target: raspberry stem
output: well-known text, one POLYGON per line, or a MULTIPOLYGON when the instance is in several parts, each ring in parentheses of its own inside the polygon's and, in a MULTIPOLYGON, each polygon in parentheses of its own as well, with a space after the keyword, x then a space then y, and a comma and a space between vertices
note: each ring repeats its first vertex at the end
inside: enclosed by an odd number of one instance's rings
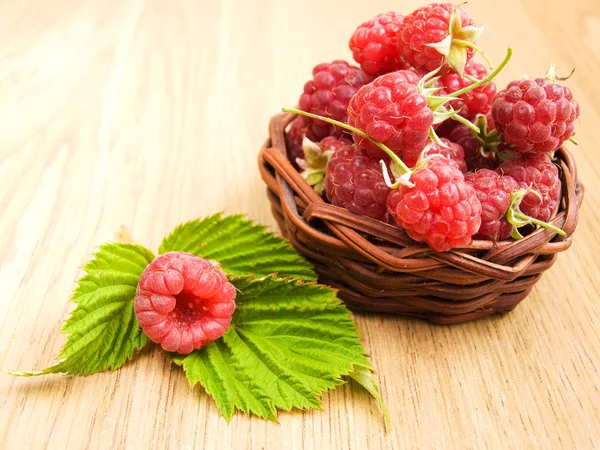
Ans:
POLYGON ((310 113, 294 108, 282 108, 282 112, 301 115, 326 122, 352 132, 360 136, 369 140, 387 154, 400 168, 403 174, 412 174, 411 169, 390 149, 384 144, 370 137, 366 133, 359 129, 342 122, 329 118, 310 113))
POLYGON ((480 128, 476 125, 463 117, 457 114, 455 114, 450 116, 451 119, 456 121, 465 125, 473 131, 478 134, 481 132, 480 128))
POLYGON ((518 219, 523 220, 550 230, 566 238, 566 233, 561 229, 549 223, 533 218, 522 213, 515 213, 514 216, 518 219))
POLYGON ((462 89, 446 95, 446 97, 453 97, 455 98, 477 88, 482 85, 488 83, 494 79, 499 73, 508 63, 512 56, 512 48, 508 47, 507 52, 505 57, 498 67, 493 70, 490 74, 474 83, 462 89))
POLYGON ((514 229, 512 234, 512 238, 519 239, 523 237, 517 229, 528 224, 533 224, 550 230, 566 238, 566 233, 561 229, 549 223, 536 219, 521 212, 519 207, 522 200, 528 193, 532 193, 541 199, 541 195, 536 191, 532 189, 521 189, 511 193, 511 204, 506 214, 506 218, 509 223, 513 225, 514 229))

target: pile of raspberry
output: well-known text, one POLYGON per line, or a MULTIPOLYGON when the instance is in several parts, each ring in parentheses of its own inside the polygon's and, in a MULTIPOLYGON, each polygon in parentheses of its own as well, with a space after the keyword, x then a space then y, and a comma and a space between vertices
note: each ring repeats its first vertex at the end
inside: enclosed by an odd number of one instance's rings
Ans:
POLYGON ((486 67, 487 58, 476 44, 482 31, 462 8, 449 3, 432 3, 405 15, 399 12, 380 14, 358 26, 350 38, 349 47, 355 63, 339 60, 317 64, 298 101, 298 115, 291 122, 286 135, 287 155, 294 166, 325 200, 354 214, 366 216, 402 228, 415 242, 426 243, 432 250, 441 252, 470 245, 474 239, 502 240, 519 238, 523 235, 552 220, 560 207, 562 187, 560 174, 554 155, 574 134, 574 125, 579 116, 579 106, 568 86, 557 82, 552 67, 545 78, 512 81, 503 89, 498 89, 492 80, 497 73, 486 67), (315 161, 315 147, 320 167, 311 167, 310 161, 315 161), (312 147, 312 159, 304 151, 312 147), (483 62, 473 60, 479 53, 483 62))

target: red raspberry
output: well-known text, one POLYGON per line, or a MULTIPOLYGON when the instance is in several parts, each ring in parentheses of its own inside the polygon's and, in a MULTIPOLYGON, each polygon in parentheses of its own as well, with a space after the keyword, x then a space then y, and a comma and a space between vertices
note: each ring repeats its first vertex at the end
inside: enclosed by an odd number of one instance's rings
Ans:
POLYGON ((297 158, 304 159, 304 153, 302 143, 305 136, 312 141, 318 141, 318 140, 304 122, 303 118, 301 116, 297 116, 291 123, 290 127, 286 134, 286 138, 287 156, 294 166, 297 167, 296 160, 297 158))
POLYGON ((325 151, 331 151, 335 152, 345 146, 352 144, 351 140, 344 137, 336 138, 338 137, 328 136, 321 140, 318 145, 325 151))
POLYGON ((481 146, 474 133, 468 126, 450 119, 445 121, 444 121, 436 131, 436 132, 440 138, 445 138, 450 141, 459 144, 463 148, 465 157, 467 159, 472 158, 478 154, 481 146))
MULTIPOLYGON (((439 4, 433 3, 416 10, 405 17, 399 31, 397 45, 400 56, 412 67, 423 67, 429 72, 438 68, 442 63, 444 56, 435 48, 428 45, 438 43, 449 37, 451 15, 456 6, 450 3, 439 4)), ((460 18, 461 28, 475 26, 474 21, 467 16, 459 7, 456 12, 460 18)), ((465 62, 472 57, 475 49, 468 47, 461 47, 465 54, 464 56, 465 62)), ((460 73, 463 68, 454 68, 460 73)), ((461 36, 450 36, 450 38, 458 38, 461 36)))
POLYGON ((465 175, 465 181, 473 187, 481 203, 482 208, 481 217, 481 223, 478 234, 483 237, 495 240, 501 240, 510 237, 514 229, 513 225, 509 223, 506 217, 506 213, 511 205, 511 194, 520 188, 519 183, 513 178, 509 176, 502 176, 492 170, 482 169, 465 175))
MULTIPOLYGON (((324 63, 317 65, 313 70, 313 79, 305 84, 304 91, 299 100, 300 109, 304 111, 346 123, 347 119, 347 108, 351 98, 355 95, 359 88, 371 81, 372 77, 363 72, 360 68, 352 66, 343 60, 337 60, 329 64, 324 63)), ((325 122, 307 117, 302 118, 318 139, 328 136, 340 136, 343 130, 325 122)))
MULTIPOLYGON (((420 78, 414 71, 402 70, 381 76, 361 88, 351 100, 348 109, 348 123, 353 126, 363 131, 372 138, 383 143, 402 158, 402 152, 413 153, 419 153, 425 146, 428 140, 430 127, 432 126, 434 117, 426 99, 418 90, 417 85, 420 78)), ((354 133, 353 137, 356 143, 367 150, 371 156, 379 158, 382 154, 381 150, 370 141, 354 133)))
POLYGON ((520 205, 520 209, 524 214, 536 219, 546 222, 550 219, 558 207, 561 199, 561 181, 559 175, 557 166, 553 163, 547 154, 542 154, 534 157, 527 158, 523 157, 512 161, 508 161, 500 165, 496 170, 497 173, 509 176, 515 179, 521 188, 530 188, 536 191, 541 195, 541 199, 533 193, 528 193, 523 199, 520 205))
POLYGON ((202 258, 183 252, 169 252, 157 257, 146 267, 139 281, 134 302, 136 317, 144 333, 153 341, 160 344, 164 350, 188 355, 194 350, 206 345, 223 335, 229 326, 235 307, 236 292, 234 286, 228 282, 224 273, 202 258))
MULTIPOLYGON (((487 169, 494 170, 500 163, 495 156, 495 152, 489 152, 489 156, 484 156, 481 152, 482 144, 476 137, 474 132, 467 126, 461 123, 451 120, 446 120, 436 131, 439 136, 460 145, 463 149, 468 170, 470 171, 478 169, 487 169)), ((488 120, 488 130, 491 122, 488 120)))
MULTIPOLYGON (((488 114, 491 109, 492 102, 496 93, 496 85, 491 82, 481 86, 462 95, 456 100, 450 101, 449 104, 454 110, 460 110, 459 114, 472 122, 478 114, 488 114)), ((446 92, 450 94, 473 84, 473 82, 464 76, 462 77, 455 72, 451 72, 441 78, 440 82, 446 92)), ((488 73, 485 67, 481 64, 471 61, 469 61, 465 67, 464 73, 480 80, 486 77, 488 73)))
POLYGON ((463 175, 454 162, 444 158, 432 158, 425 168, 415 171, 409 179, 415 186, 409 187, 403 185, 389 194, 387 202, 388 210, 399 225, 406 230, 410 237, 419 242, 426 242, 433 250, 441 252, 470 244, 481 223, 481 204, 472 186, 466 183, 463 175))
POLYGON ((396 45, 398 32, 399 28, 402 23, 403 17, 399 12, 389 12, 385 14, 380 14, 370 20, 365 22, 358 27, 350 39, 349 46, 353 54, 355 61, 361 65, 362 70, 368 74, 375 75, 380 75, 397 70, 409 68, 400 58, 398 54, 396 45))
POLYGON ((499 132, 501 141, 508 149, 525 154, 540 154, 554 151, 573 135, 574 127, 574 122, 579 116, 580 110, 577 101, 573 99, 571 90, 567 87, 553 83, 544 78, 540 78, 533 80, 511 81, 506 89, 497 94, 492 105, 492 113, 494 121, 499 132))
POLYGON ((387 220, 386 202, 390 189, 384 181, 382 170, 378 159, 371 158, 364 149, 356 145, 349 145, 335 152, 327 165, 325 181, 325 188, 328 199, 333 205, 343 207, 353 213, 368 216, 383 221, 387 220))
POLYGON ((501 162, 500 160, 496 158, 495 153, 492 152, 486 156, 480 154, 466 160, 467 168, 468 171, 475 171, 479 169, 483 169, 494 170, 498 167, 501 162))
MULTIPOLYGON (((467 165, 465 161, 465 154, 462 146, 447 139, 441 137, 441 141, 451 149, 443 147, 436 143, 433 143, 431 148, 427 152, 426 156, 435 155, 439 155, 452 160, 455 161, 460 171, 464 173, 467 171, 467 165)), ((414 167, 416 164, 420 154, 412 154, 404 153, 403 162, 410 167, 414 167)))

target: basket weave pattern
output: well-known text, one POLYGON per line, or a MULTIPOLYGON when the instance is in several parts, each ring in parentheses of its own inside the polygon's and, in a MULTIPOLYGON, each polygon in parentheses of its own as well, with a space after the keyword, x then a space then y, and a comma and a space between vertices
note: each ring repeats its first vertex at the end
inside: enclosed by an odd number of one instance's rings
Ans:
POLYGON ((519 241, 506 240, 496 243, 486 240, 474 240, 471 245, 445 253, 436 253, 424 244, 416 243, 401 229, 326 203, 303 179, 286 158, 285 129, 294 115, 281 114, 270 119, 270 137, 260 150, 259 165, 275 218, 284 237, 301 253, 314 264, 322 282, 339 289, 339 296, 351 309, 420 317, 439 324, 459 323, 501 312, 508 312, 527 296, 544 271, 553 265, 558 253, 570 248, 584 189, 577 179, 575 161, 567 150, 561 149, 556 153, 562 179, 562 202, 557 213, 549 222, 565 231, 568 236, 562 237, 549 230, 539 228, 519 241))

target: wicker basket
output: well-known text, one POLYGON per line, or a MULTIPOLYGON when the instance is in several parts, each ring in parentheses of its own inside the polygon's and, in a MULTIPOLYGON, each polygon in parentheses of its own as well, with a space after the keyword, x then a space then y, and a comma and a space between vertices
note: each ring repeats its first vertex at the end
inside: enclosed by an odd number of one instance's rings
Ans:
POLYGON ((444 253, 438 253, 408 237, 403 230, 370 218, 356 215, 344 209, 327 204, 302 178, 286 158, 285 129, 294 115, 281 114, 271 118, 270 136, 261 150, 259 160, 261 175, 267 186, 273 214, 284 237, 314 264, 322 282, 339 289, 339 295, 351 309, 421 317, 438 324, 460 323, 500 312, 508 312, 529 294, 533 286, 555 261, 558 253, 568 249, 576 226, 584 189, 577 179, 575 160, 564 148, 557 151, 557 157, 562 176, 563 198, 559 211, 550 222, 564 230, 568 237, 562 237, 549 230, 539 228, 519 241, 506 240, 496 243, 486 240, 476 240, 469 246, 444 253))

